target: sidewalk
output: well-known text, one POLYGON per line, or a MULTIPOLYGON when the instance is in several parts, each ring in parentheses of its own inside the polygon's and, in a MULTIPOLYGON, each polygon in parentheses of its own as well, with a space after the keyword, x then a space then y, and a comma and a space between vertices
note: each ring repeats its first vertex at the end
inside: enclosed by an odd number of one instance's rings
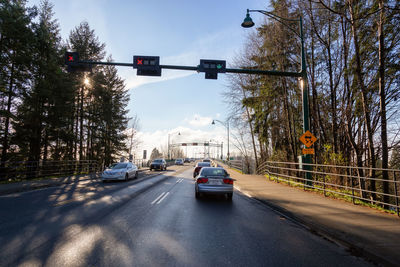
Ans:
POLYGON ((81 181, 90 180, 96 180, 98 176, 94 175, 76 175, 74 176, 62 177, 39 180, 24 181, 12 183, 4 184, 0 184, 0 196, 9 194, 22 192, 29 191, 37 189, 49 187, 58 186, 65 184, 77 183, 81 181))
POLYGON ((287 184, 270 181, 266 178, 260 175, 243 175, 234 170, 224 166, 227 169, 232 178, 236 179, 235 184, 236 189, 249 196, 263 202, 289 217, 294 219, 307 227, 312 231, 347 247, 353 252, 357 254, 361 254, 377 263, 389 266, 400 266, 400 218, 396 215, 387 214, 370 208, 355 205, 344 201, 327 198, 316 193, 306 191, 288 186, 287 184))

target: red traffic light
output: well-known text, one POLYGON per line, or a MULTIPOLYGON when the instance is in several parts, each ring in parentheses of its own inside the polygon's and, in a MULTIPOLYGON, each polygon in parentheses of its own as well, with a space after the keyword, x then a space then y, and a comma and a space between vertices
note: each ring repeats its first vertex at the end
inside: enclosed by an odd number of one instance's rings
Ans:
POLYGON ((137 75, 146 76, 161 76, 161 68, 159 62, 159 56, 136 56, 136 54, 133 58, 133 68, 138 70, 137 71, 137 75))
POLYGON ((65 64, 68 65, 74 64, 78 63, 79 59, 79 55, 78 52, 66 52, 65 55, 65 64))

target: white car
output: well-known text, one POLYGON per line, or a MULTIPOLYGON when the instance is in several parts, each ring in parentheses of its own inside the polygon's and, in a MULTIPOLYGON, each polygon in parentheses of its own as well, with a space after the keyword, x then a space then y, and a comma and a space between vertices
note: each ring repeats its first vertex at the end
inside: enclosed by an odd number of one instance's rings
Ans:
POLYGON ((135 178, 135 179, 138 178, 138 169, 136 165, 130 162, 120 162, 122 163, 118 163, 110 168, 106 169, 102 174, 101 178, 103 182, 105 182, 111 180, 123 180, 127 181, 127 180, 135 178))

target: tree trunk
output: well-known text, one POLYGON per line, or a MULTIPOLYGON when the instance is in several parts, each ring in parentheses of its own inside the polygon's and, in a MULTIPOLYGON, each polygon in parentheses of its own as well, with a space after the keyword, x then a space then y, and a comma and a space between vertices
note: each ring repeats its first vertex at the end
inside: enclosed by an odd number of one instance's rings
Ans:
MULTIPOLYGON (((387 129, 386 106, 385 78, 385 48, 383 28, 384 22, 384 0, 379 1, 380 14, 378 26, 379 52, 379 84, 380 106, 381 132, 382 154, 382 168, 387 169, 388 167, 388 144, 387 129)), ((387 181, 389 179, 388 170, 382 170, 383 187, 383 191, 385 194, 389 194, 389 185, 387 181)), ((383 202, 389 203, 389 196, 385 195, 383 197, 383 202)), ((389 208, 386 204, 384 208, 389 208)))
MULTIPOLYGON (((376 175, 375 170, 376 166, 375 151, 374 146, 373 133, 371 123, 370 111, 368 106, 368 102, 367 89, 364 83, 361 62, 360 50, 358 38, 358 32, 357 23, 354 17, 354 12, 351 0, 349 0, 349 4, 351 21, 352 31, 356 62, 356 75, 359 85, 361 89, 362 100, 362 104, 366 129, 367 130, 368 146, 368 152, 370 160, 371 166, 370 164, 369 178, 375 179, 376 175)), ((376 192, 376 185, 375 180, 370 180, 371 191, 376 192)), ((376 200, 376 193, 371 193, 372 200, 376 200)))
POLYGON ((83 159, 83 123, 84 117, 83 119, 84 113, 84 102, 83 104, 84 98, 84 88, 82 87, 81 86, 80 104, 80 124, 79 122, 80 128, 80 132, 79 137, 80 135, 79 142, 79 161, 82 161, 83 159))
POLYGON ((10 73, 10 77, 9 88, 7 106, 7 110, 4 129, 4 134, 2 146, 1 164, 1 168, 4 169, 5 165, 5 163, 8 159, 8 157, 7 153, 9 144, 8 142, 9 136, 8 138, 9 132, 10 121, 11 113, 11 109, 13 93, 14 81, 14 71, 15 67, 14 64, 12 64, 10 73))

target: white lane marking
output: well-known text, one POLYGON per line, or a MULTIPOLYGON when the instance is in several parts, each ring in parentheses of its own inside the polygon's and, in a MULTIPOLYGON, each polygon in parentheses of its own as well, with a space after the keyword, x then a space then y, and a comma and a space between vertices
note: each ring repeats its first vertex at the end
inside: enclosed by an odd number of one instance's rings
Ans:
POLYGON ((248 197, 251 198, 253 197, 248 193, 243 191, 242 193, 248 197))
POLYGON ((244 191, 242 191, 240 187, 236 186, 234 186, 235 189, 239 191, 245 195, 250 198, 252 198, 252 197, 248 192, 244 191))
POLYGON ((182 178, 177 182, 179 183, 183 182, 184 179, 182 178))
POLYGON ((162 197, 164 197, 162 196, 166 193, 164 192, 159 196, 152 202, 151 203, 152 205, 156 202, 162 197))
POLYGON ((160 204, 169 194, 169 192, 168 192, 155 204, 160 204))

